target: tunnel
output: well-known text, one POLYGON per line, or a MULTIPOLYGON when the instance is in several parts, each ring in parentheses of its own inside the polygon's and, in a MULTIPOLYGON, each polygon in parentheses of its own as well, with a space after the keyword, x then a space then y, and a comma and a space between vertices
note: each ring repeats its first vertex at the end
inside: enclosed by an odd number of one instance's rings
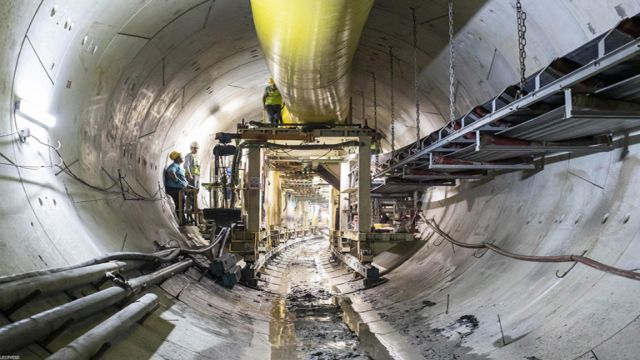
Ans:
MULTIPOLYGON (((0 210, 0 357, 15 359, 71 358, 138 359, 636 359, 640 357, 640 249, 639 182, 639 150, 640 3, 633 0, 582 1, 560 0, 250 0, 5 0, 0 3, 0 210), (215 223, 207 228, 184 224, 164 186, 173 151, 187 153, 193 141, 199 144, 202 183, 213 182, 215 146, 237 144, 237 166, 247 177, 236 209, 257 233, 279 231, 278 242, 241 239, 239 230, 215 223), (399 234, 373 231, 386 198, 395 212, 411 215, 410 231, 399 234), (263 95, 270 77, 283 94, 283 124, 271 127, 263 110, 263 95), (309 158, 298 183, 268 170, 268 157, 309 158), (215 261, 222 264, 232 258, 232 277, 260 264, 249 281, 227 286, 227 278, 210 276, 215 261), (350 165, 360 177, 359 188, 341 189, 350 165), (359 217, 352 218, 340 203, 358 195, 359 217), (323 205, 306 205, 302 193, 325 197, 323 205), (291 186, 286 196, 268 189, 285 182, 291 186), (255 256, 233 248, 240 238, 255 256), (108 293, 112 295, 85 307, 77 305, 108 293), (355 224, 355 238, 339 231, 355 224), (309 173, 321 175, 323 184, 310 180, 309 173), (332 155, 356 160, 340 164, 332 155), (66 310, 65 319, 46 320, 66 310), (331 140, 315 140, 316 132, 331 140)), ((214 208, 209 192, 202 187, 196 197, 201 208, 214 208)))

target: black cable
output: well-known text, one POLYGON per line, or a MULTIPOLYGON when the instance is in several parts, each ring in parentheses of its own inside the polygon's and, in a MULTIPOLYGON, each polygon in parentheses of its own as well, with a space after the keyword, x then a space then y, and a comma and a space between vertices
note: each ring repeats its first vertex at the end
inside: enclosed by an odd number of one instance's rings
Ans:
POLYGON ((425 219, 423 216, 424 223, 430 227, 444 239, 456 246, 472 249, 487 249, 503 256, 518 260, 532 262, 555 262, 559 263, 564 262, 578 262, 598 270, 634 280, 640 281, 640 273, 637 273, 632 270, 627 270, 608 265, 581 255, 563 255, 545 256, 525 255, 513 253, 503 249, 490 243, 485 242, 473 244, 463 242, 453 239, 450 235, 440 228, 434 219, 425 219))
POLYGON ((0 276, 0 284, 24 279, 33 277, 46 275, 104 263, 111 261, 142 261, 163 263, 175 260, 178 256, 186 254, 200 254, 209 251, 222 240, 224 244, 229 237, 231 232, 231 228, 225 227, 220 232, 214 241, 206 247, 193 249, 185 249, 177 247, 166 249, 153 253, 129 252, 119 252, 107 254, 78 264, 68 266, 4 276, 0 276))
POLYGON ((128 190, 120 192, 116 191, 112 191, 110 190, 119 184, 116 181, 111 185, 107 187, 101 187, 89 183, 74 173, 68 166, 58 148, 48 143, 42 141, 37 137, 33 135, 29 135, 41 144, 54 150, 54 151, 61 160, 62 166, 58 165, 52 165, 52 166, 57 166, 62 172, 71 177, 78 182, 94 190, 110 194, 126 194, 134 196, 134 198, 128 198, 124 197, 124 200, 141 201, 157 201, 164 200, 166 196, 155 197, 161 190, 156 191, 152 197, 148 198, 136 192, 128 182, 121 177, 120 181, 124 180, 128 187, 128 190))

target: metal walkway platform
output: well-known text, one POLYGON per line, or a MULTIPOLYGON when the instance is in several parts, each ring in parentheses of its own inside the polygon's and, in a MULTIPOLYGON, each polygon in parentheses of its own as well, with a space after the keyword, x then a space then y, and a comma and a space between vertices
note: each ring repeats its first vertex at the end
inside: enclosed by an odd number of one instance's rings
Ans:
POLYGON ((611 135, 640 127, 640 14, 620 22, 617 26, 570 53, 553 61, 546 67, 527 78, 523 91, 526 96, 516 99, 519 89, 517 85, 510 86, 492 99, 475 107, 465 115, 423 138, 392 153, 380 155, 380 166, 375 171, 374 178, 389 178, 396 182, 400 180, 418 183, 429 181, 449 181, 457 179, 482 178, 495 170, 515 170, 534 169, 536 160, 545 155, 557 153, 586 153, 612 150, 611 135))

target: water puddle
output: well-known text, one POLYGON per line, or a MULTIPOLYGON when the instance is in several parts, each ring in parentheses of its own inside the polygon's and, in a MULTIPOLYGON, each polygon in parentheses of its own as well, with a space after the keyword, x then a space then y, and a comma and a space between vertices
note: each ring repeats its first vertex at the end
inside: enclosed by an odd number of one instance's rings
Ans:
POLYGON ((275 260, 287 267, 280 279, 280 296, 273 304, 270 328, 270 339, 272 346, 271 359, 310 359, 314 360, 345 359, 372 359, 361 344, 358 337, 343 320, 344 314, 343 307, 329 290, 326 277, 321 269, 321 264, 328 263, 328 240, 311 240, 291 249, 279 259, 275 260))

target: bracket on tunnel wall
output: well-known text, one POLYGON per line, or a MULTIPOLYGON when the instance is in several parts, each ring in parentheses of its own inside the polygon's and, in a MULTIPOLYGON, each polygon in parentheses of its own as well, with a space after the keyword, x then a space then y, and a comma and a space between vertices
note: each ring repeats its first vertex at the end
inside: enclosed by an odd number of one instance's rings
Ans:
POLYGON ((370 286, 380 281, 379 272, 378 268, 370 264, 363 264, 355 257, 349 254, 344 254, 339 251, 334 247, 332 250, 333 256, 355 271, 359 274, 364 278, 363 282, 365 287, 370 286))

